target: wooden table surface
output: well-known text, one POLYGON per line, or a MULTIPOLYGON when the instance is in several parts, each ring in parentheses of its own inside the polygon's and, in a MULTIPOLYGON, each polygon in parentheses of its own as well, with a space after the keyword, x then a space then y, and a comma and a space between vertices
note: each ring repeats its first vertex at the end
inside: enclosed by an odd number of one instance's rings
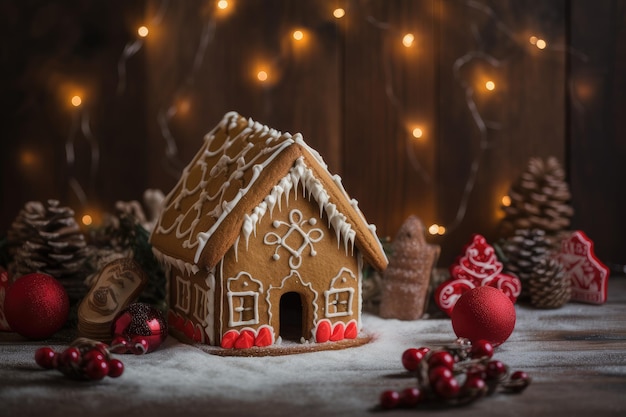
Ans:
POLYGON ((221 358, 169 338, 161 349, 144 356, 125 355, 126 372, 119 379, 108 378, 98 383, 86 383, 69 380, 54 371, 43 371, 34 364, 33 353, 38 346, 49 344, 62 348, 68 335, 61 335, 52 341, 30 342, 10 333, 0 334, 0 416, 102 416, 106 415, 127 416, 221 415, 288 416, 410 415, 414 413, 441 416, 626 416, 626 277, 610 277, 608 303, 599 306, 571 303, 556 310, 539 310, 518 304, 516 328, 509 340, 496 349, 495 357, 515 369, 523 369, 532 376, 533 382, 524 393, 516 395, 497 393, 467 406, 448 409, 374 411, 380 392, 386 389, 402 389, 414 383, 401 368, 400 355, 407 347, 449 342, 454 336, 448 319, 433 319, 403 322, 365 315, 364 326, 375 334, 375 340, 364 346, 335 352, 320 352, 273 358, 221 358))

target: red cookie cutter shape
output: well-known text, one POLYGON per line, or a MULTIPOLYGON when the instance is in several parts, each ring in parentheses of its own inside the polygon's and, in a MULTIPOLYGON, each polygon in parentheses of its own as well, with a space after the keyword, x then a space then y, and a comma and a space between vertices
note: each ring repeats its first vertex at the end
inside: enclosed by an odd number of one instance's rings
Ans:
POLYGON ((497 259, 494 248, 488 244, 485 238, 479 234, 475 234, 470 242, 464 247, 464 252, 449 269, 452 278, 439 285, 435 292, 435 301, 441 310, 450 315, 459 297, 464 293, 474 288, 484 286, 491 286, 502 290, 514 304, 521 291, 521 282, 517 277, 502 273, 503 265, 497 259))
POLYGON ((561 242, 561 249, 558 258, 571 282, 571 300, 576 301, 593 304, 601 304, 606 303, 609 272, 609 268, 597 259, 594 253, 593 246, 593 242, 581 231, 575 231, 569 238, 565 239, 561 242))
POLYGON ((7 271, 0 267, 0 331, 9 331, 11 330, 9 325, 4 314, 4 309, 5 299, 6 293, 10 284, 9 280, 9 276, 7 271))

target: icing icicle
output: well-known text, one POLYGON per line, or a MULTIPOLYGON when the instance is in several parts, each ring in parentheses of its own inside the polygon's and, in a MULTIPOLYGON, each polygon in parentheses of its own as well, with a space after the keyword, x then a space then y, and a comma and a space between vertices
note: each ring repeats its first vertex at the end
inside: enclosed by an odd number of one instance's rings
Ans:
POLYGON ((328 224, 335 232, 339 248, 343 241, 346 253, 354 250, 354 244, 356 233, 348 221, 346 216, 338 211, 335 204, 330 203, 330 197, 319 180, 314 175, 312 170, 308 168, 302 157, 297 159, 294 165, 287 175, 281 179, 278 183, 250 215, 245 215, 241 233, 245 240, 247 250, 249 236, 256 231, 257 223, 263 218, 269 206, 271 213, 277 202, 280 210, 281 199, 284 195, 289 196, 292 191, 297 195, 299 191, 299 184, 302 184, 302 194, 306 197, 313 198, 320 206, 320 218, 324 212, 328 219, 328 224))

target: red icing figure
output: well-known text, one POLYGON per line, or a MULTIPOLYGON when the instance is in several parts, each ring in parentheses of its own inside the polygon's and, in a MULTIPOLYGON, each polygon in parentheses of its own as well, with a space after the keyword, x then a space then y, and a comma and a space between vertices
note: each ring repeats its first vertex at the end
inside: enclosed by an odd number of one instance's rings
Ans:
POLYGON ((435 301, 441 310, 450 315, 459 297, 468 290, 483 286, 491 286, 502 290, 514 304, 521 291, 521 283, 517 277, 502 273, 503 265, 497 259, 494 248, 486 242, 485 238, 479 234, 474 234, 472 240, 464 247, 464 252, 450 268, 451 279, 442 283, 435 291, 435 301))
POLYGON ((609 268, 599 261, 594 254, 593 243, 582 231, 575 231, 569 238, 565 239, 561 242, 561 251, 557 257, 563 266, 566 274, 571 279, 571 300, 593 304, 603 304, 607 298, 607 291, 609 272, 609 268))

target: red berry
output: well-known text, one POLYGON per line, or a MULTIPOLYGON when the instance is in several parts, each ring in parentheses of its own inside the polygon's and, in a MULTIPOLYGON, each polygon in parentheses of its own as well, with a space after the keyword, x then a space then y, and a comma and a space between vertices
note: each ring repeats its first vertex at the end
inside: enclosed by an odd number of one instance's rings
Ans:
POLYGON ((387 390, 382 393, 380 397, 380 404, 382 408, 386 409, 390 409, 395 408, 399 405, 400 401, 400 394, 396 391, 391 390, 387 390))
POLYGON ((478 396, 482 396, 486 391, 486 385, 485 381, 481 378, 477 377, 470 377, 466 379, 466 380, 463 386, 463 390, 471 392, 478 394, 478 396))
POLYGON ((128 351, 128 341, 125 337, 121 336, 116 336, 111 342, 110 351, 116 353, 127 353, 128 351))
POLYGON ((508 371, 505 364, 498 360, 494 360, 487 363, 486 369, 487 379, 498 379, 504 375, 508 371))
POLYGON ((94 348, 94 349, 89 350, 84 356, 84 360, 85 362, 89 362, 94 360, 105 361, 105 355, 99 350, 94 348))
POLYGON ((476 359, 487 358, 492 358, 494 349, 492 344, 486 340, 482 339, 472 343, 471 349, 470 353, 472 358, 476 359))
POLYGON ((511 382, 508 386, 508 390, 509 389, 515 392, 521 392, 529 385, 531 380, 527 373, 523 371, 516 371, 511 374, 510 378, 511 382))
POLYGON ((109 366, 108 376, 114 378, 121 376, 124 370, 124 366, 122 362, 120 360, 116 359, 111 359, 108 364, 109 366))
POLYGON ((79 349, 75 347, 69 347, 62 352, 59 359, 61 364, 65 366, 77 366, 81 361, 81 354, 79 349))
POLYGON ((478 378, 483 379, 483 380, 487 378, 487 374, 484 366, 482 365, 475 365, 467 369, 466 373, 466 377, 467 379, 475 377, 478 378))
POLYGON ((36 350, 35 355, 35 362, 41 367, 45 369, 53 369, 55 364, 55 358, 56 354, 54 350, 49 347, 41 347, 36 350))
POLYGON ((432 354, 428 360, 429 367, 444 366, 452 370, 454 366, 455 362, 454 358, 449 352, 445 351, 437 351, 432 354))
POLYGON ((441 397, 447 399, 455 397, 460 391, 460 387, 458 381, 453 377, 449 378, 439 378, 435 383, 434 387, 434 391, 441 397))
POLYGON ((528 375, 526 372, 522 371, 516 371, 511 374, 511 379, 514 380, 526 380, 528 379, 528 375))
POLYGON ((104 378, 109 372, 109 367, 108 363, 104 360, 98 357, 94 356, 87 363, 84 370, 85 374, 89 379, 96 380, 100 380, 104 378))
POLYGON ((402 363, 405 369, 412 372, 417 370, 420 363, 424 356, 424 354, 419 349, 413 348, 409 348, 403 352, 402 357, 402 363))
POLYGON ((414 407, 418 405, 421 401, 423 396, 421 391, 416 387, 410 387, 403 390, 400 394, 400 402, 402 406, 407 407, 414 407))
POLYGON ((438 379, 443 378, 448 379, 454 377, 453 373, 450 369, 445 366, 437 366, 430 369, 428 375, 429 380, 430 384, 435 384, 438 379))

